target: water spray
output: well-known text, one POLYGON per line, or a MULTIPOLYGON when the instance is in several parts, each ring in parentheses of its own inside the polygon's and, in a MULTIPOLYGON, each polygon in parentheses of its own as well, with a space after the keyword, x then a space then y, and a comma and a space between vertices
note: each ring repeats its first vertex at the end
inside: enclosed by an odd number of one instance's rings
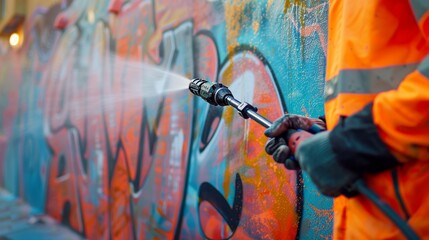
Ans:
MULTIPOLYGON (((232 92, 224 85, 220 83, 215 83, 202 79, 196 78, 191 80, 189 86, 189 90, 195 95, 200 97, 207 102, 215 106, 231 106, 237 110, 240 116, 246 119, 250 118, 266 128, 268 128, 273 124, 269 120, 257 113, 257 108, 246 102, 242 102, 234 98, 232 92)), ((420 239, 414 231, 398 214, 373 191, 368 187, 362 179, 358 179, 353 185, 347 188, 349 193, 358 192, 366 197, 384 213, 402 232, 408 239, 420 239)), ((309 134, 305 131, 289 130, 286 138, 290 146, 292 138, 293 140, 301 139, 302 143, 303 138, 308 138, 309 134), (301 138, 300 135, 304 136, 301 138)), ((317 133, 323 130, 312 127, 313 129, 312 133, 317 133)), ((296 149, 298 143, 298 141, 293 143, 296 149)))

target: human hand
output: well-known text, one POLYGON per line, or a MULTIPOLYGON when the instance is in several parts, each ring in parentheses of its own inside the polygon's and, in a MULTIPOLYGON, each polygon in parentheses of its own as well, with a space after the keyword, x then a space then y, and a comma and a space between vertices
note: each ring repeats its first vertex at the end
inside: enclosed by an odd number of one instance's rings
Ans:
POLYGON ((299 170, 300 168, 298 162, 292 158, 295 148, 299 143, 312 135, 306 131, 316 128, 318 131, 322 130, 326 130, 326 124, 320 119, 315 119, 293 114, 286 114, 274 122, 272 126, 265 131, 265 135, 273 138, 266 142, 265 150, 268 154, 273 156, 273 158, 276 162, 285 164, 285 167, 290 170, 299 170), (293 130, 299 129, 306 130, 296 133, 293 130))
POLYGON ((285 139, 286 138, 279 137, 277 138, 273 138, 267 141, 266 145, 265 146, 265 151, 270 155, 272 155, 273 159, 278 163, 283 163, 287 169, 292 170, 299 170, 300 168, 299 163, 294 159, 292 159, 292 156, 291 151, 285 139))
POLYGON ((318 128, 320 132, 320 130, 326 130, 326 125, 324 121, 318 118, 309 118, 301 115, 291 114, 286 114, 274 121, 270 128, 266 129, 265 134, 268 137, 278 137, 286 134, 290 128, 295 130, 300 129, 311 132, 312 128, 318 128))

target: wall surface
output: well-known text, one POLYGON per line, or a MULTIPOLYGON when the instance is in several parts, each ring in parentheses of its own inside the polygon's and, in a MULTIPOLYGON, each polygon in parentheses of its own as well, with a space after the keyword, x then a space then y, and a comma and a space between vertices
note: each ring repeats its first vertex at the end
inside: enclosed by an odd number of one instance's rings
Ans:
POLYGON ((11 50, 0 56, 0 185, 89 239, 150 239, 154 238, 209 239, 303 239, 330 238, 332 225, 332 201, 321 196, 306 175, 285 169, 264 153, 264 145, 267 139, 263 134, 264 128, 252 121, 243 120, 232 108, 214 107, 190 95, 186 90, 172 91, 167 94, 149 94, 146 89, 158 84, 176 84, 169 71, 190 78, 195 76, 229 85, 236 98, 258 106, 259 113, 272 120, 287 112, 317 117, 323 114, 323 90, 327 34, 327 1, 187 0, 75 0, 59 2, 49 8, 39 7, 28 16, 25 27, 25 42, 19 50, 11 50))

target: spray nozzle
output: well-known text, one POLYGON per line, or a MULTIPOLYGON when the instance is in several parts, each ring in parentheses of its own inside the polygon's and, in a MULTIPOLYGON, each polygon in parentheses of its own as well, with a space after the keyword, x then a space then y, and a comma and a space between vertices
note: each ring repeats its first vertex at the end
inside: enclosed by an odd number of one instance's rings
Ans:
POLYGON ((232 98, 232 94, 231 92, 227 87, 222 84, 218 83, 214 83, 209 81, 197 78, 193 79, 192 79, 190 84, 189 85, 189 90, 195 95, 199 96, 209 103, 215 106, 220 105, 220 106, 224 106, 229 105, 229 104, 226 98, 227 96, 231 96, 232 98))

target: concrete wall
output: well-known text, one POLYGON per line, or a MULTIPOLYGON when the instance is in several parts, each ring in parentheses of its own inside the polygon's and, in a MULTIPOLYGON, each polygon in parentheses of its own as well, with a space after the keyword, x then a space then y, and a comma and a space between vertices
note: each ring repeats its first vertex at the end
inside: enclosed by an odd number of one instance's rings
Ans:
MULTIPOLYGON (((306 176, 299 172, 289 171, 274 162, 263 150, 266 140, 263 127, 251 121, 245 121, 231 108, 212 107, 189 94, 186 90, 146 98, 145 83, 151 69, 143 66, 153 66, 191 78, 195 76, 227 84, 237 97, 258 106, 261 114, 274 121, 286 111, 316 117, 323 114, 323 85, 327 35, 326 27, 328 5, 326 1, 176 0, 141 0, 117 1, 75 0, 70 4, 64 1, 47 8, 36 8, 27 19, 25 29, 25 42, 19 50, 10 51, 0 57, 0 134, 0 185, 90 239, 171 238, 253 239, 330 238, 332 225, 332 201, 321 196, 306 176), (53 26, 55 22, 65 28, 61 31, 53 26)), ((153 77, 154 85, 164 78, 159 73, 153 77)))

